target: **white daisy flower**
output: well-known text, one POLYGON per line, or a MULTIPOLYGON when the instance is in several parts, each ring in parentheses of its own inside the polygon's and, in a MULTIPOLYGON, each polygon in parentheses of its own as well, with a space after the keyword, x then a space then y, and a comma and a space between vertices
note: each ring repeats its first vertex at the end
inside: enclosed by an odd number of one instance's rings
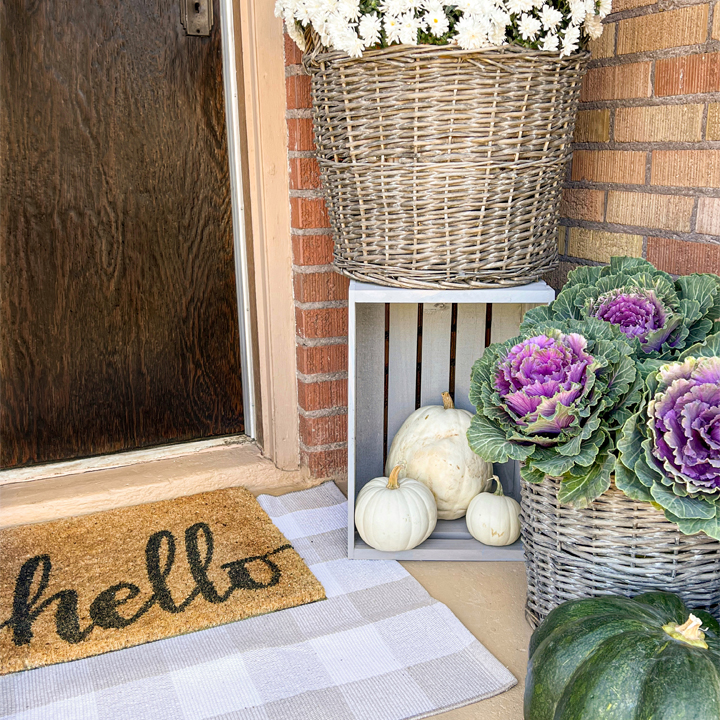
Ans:
POLYGON ((300 29, 297 24, 293 21, 294 22, 286 23, 287 33, 300 49, 303 53, 306 49, 306 45, 305 41, 304 34, 300 29))
POLYGON ((390 15, 386 15, 384 22, 385 32, 389 43, 395 43, 400 41, 401 22, 399 17, 390 15))
POLYGON ((380 42, 380 34, 382 26, 380 18, 376 13, 366 15, 362 15, 359 25, 359 33, 363 40, 366 47, 369 47, 380 42))
POLYGON ((436 37, 440 37, 448 31, 449 27, 449 21, 442 7, 438 7, 437 9, 431 9, 424 15, 423 20, 425 26, 431 34, 436 37))
POLYGON ((584 24, 584 28, 589 37, 595 40, 601 36, 603 32, 603 26, 599 17, 599 16, 593 14, 586 17, 584 24))
POLYGON ((476 17, 469 15, 465 15, 456 23, 457 41, 460 46, 465 49, 472 50, 481 49, 487 45, 487 31, 482 22, 476 17))
POLYGON ((401 17, 400 32, 400 43, 408 45, 417 45, 418 41, 418 32, 420 28, 420 22, 415 17, 413 12, 409 12, 401 17))
POLYGON ((532 0, 508 0, 507 5, 508 12, 514 15, 519 15, 522 13, 532 10, 533 6, 532 0))
POLYGON ((582 24, 586 16, 586 9, 584 0, 569 0, 570 14, 571 22, 576 25, 582 24))
POLYGON ((600 0, 599 5, 598 14, 601 19, 605 17, 612 12, 612 0, 600 0))
POLYGON ((537 35, 541 29, 541 22, 536 18, 527 14, 523 14, 518 24, 518 31, 523 39, 533 41, 536 39, 537 35))
POLYGON ((493 23, 488 34, 489 43, 495 46, 500 46, 504 44, 506 40, 506 25, 493 23))
POLYGON ((577 26, 571 25, 566 30, 563 37, 560 55, 561 57, 568 56, 576 52, 579 46, 580 30, 577 26))
POLYGON ((542 50, 547 51, 557 51, 559 44, 559 40, 557 35, 553 33, 548 33, 543 40, 541 47, 542 50))
POLYGON ((544 30, 554 30, 563 19, 562 13, 552 7, 546 5, 541 9, 540 17, 544 30))

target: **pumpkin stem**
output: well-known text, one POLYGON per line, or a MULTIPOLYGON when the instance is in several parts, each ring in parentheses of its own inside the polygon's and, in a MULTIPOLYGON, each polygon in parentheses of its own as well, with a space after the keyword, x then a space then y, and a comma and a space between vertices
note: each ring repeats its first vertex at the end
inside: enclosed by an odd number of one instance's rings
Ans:
POLYGON ((492 478, 496 483, 496 488, 494 494, 498 496, 504 496, 504 494, 502 486, 500 481, 497 475, 493 475, 492 478))
POLYGON ((669 623, 662 627, 664 631, 676 640, 689 644, 693 646, 707 649, 709 645, 704 641, 705 635, 700 629, 702 625, 702 621, 691 613, 687 621, 681 625, 674 623, 669 623))
POLYGON ((443 392, 442 394, 443 406, 446 410, 455 408, 454 402, 449 392, 443 392))
POLYGON ((403 465, 398 463, 392 470, 388 479, 387 489, 399 489, 398 479, 399 473, 403 465))

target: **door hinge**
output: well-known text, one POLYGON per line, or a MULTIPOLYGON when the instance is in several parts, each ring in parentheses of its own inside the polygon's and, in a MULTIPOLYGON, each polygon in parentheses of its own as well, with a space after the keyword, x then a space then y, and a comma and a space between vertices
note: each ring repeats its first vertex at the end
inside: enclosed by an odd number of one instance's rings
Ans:
POLYGON ((185 29, 186 34, 196 36, 209 36, 213 23, 213 0, 180 0, 180 9, 181 21, 185 29))

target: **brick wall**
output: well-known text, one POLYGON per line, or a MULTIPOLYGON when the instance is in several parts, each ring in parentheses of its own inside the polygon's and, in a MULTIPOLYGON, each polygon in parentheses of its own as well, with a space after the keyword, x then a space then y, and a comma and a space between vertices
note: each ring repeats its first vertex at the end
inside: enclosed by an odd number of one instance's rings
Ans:
POLYGON ((613 13, 605 20, 605 33, 592 47, 593 57, 582 90, 572 159, 565 188, 559 242, 561 265, 550 281, 558 288, 571 268, 580 263, 604 263, 614 254, 642 255, 662 269, 675 274, 712 271, 720 272, 720 6, 704 3, 640 0, 614 0, 613 13))
POLYGON ((314 156, 311 110, 310 79, 302 70, 301 53, 293 41, 286 35, 285 44, 290 191, 295 309, 300 445, 302 462, 314 477, 339 477, 345 473, 347 466, 347 301, 348 279, 334 271, 332 264, 333 244, 325 205, 320 188, 319 168, 314 156))

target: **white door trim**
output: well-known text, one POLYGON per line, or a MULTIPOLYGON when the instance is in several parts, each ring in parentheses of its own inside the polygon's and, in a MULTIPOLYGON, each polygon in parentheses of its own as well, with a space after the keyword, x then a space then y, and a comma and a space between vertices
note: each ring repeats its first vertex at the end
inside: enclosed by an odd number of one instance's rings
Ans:
POLYGON ((236 284, 241 360, 244 428, 246 436, 256 438, 255 419, 256 415, 250 303, 243 189, 241 142, 241 123, 236 66, 235 32, 233 19, 233 0, 220 0, 220 13, 222 57, 231 199, 236 284))

